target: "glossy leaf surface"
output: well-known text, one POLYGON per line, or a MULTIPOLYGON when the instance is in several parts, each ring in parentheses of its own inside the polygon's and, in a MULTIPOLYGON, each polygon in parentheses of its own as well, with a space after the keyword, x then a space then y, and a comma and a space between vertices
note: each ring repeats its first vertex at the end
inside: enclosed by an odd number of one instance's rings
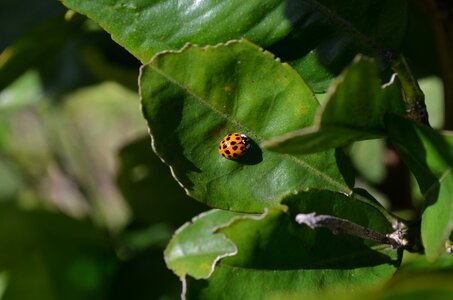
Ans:
POLYGON ((333 150, 311 155, 284 155, 260 149, 258 145, 264 139, 310 125, 318 105, 311 91, 297 73, 286 64, 282 64, 271 55, 246 41, 235 41, 225 44, 204 48, 189 46, 178 52, 163 52, 142 68, 140 86, 143 111, 152 135, 154 150, 172 169, 174 175, 190 196, 213 207, 244 212, 262 212, 265 207, 279 207, 279 201, 282 196, 294 190, 310 188, 322 188, 349 193, 349 189, 338 167, 333 150), (229 161, 218 154, 219 143, 225 134, 239 132, 247 135, 251 140, 251 149, 240 159, 229 161))
POLYGON ((203 45, 215 44, 233 39, 246 38, 259 45, 265 47, 288 61, 302 74, 306 74, 308 83, 318 92, 325 91, 331 79, 341 71, 351 60, 357 52, 373 53, 365 46, 353 38, 346 28, 342 28, 338 25, 343 19, 359 31, 370 37, 384 48, 394 50, 400 47, 406 33, 407 13, 407 1, 363 1, 357 0, 344 3, 335 3, 328 1, 313 1, 315 5, 303 1, 263 0, 242 1, 238 0, 220 2, 215 0, 187 1, 168 0, 164 1, 148 0, 113 1, 109 0, 88 1, 80 0, 62 0, 63 4, 69 8, 87 16, 95 21, 111 34, 112 38, 145 64, 156 53, 163 50, 178 49, 188 42, 203 45), (325 9, 319 7, 320 3, 325 9))

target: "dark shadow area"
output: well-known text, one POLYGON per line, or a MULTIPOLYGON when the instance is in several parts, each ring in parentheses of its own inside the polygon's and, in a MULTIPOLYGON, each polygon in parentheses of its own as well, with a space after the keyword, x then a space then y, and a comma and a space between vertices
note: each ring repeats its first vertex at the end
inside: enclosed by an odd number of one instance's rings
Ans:
POLYGON ((108 299, 138 299, 178 299, 181 292, 181 283, 176 275, 166 267, 163 256, 162 249, 148 249, 131 259, 122 263, 116 272, 112 282, 110 293, 108 299))
MULTIPOLYGON (((286 0, 285 14, 286 18, 292 23, 293 31, 281 40, 268 47, 269 50, 284 61, 288 62, 296 68, 301 67, 303 72, 310 72, 310 67, 302 62, 311 51, 314 51, 314 58, 334 77, 340 74, 343 69, 347 66, 358 53, 362 53, 373 56, 371 52, 364 46, 355 41, 325 16, 317 11, 303 0, 286 0)), ((319 76, 319 74, 311 74, 306 79, 309 85, 317 91, 319 82, 329 78, 314 78, 319 76)), ((388 65, 381 65, 380 70, 388 68, 388 65)), ((323 3, 328 7, 329 3, 323 3)), ((335 11, 337 14, 342 12, 335 11)), ((354 5, 348 5, 349 8, 354 5)))
MULTIPOLYGON (((182 96, 180 90, 171 86, 164 85, 159 91, 155 90, 151 91, 147 88, 143 88, 141 92, 142 102, 142 110, 149 127, 154 143, 154 149, 163 160, 173 168, 173 173, 182 185, 190 191, 193 187, 193 183, 187 174, 193 172, 201 172, 201 170, 196 166, 190 160, 184 156, 184 149, 182 145, 178 134, 181 124, 183 109, 186 101, 190 101, 182 96), (150 101, 151 97, 151 93, 159 94, 150 101)), ((142 71, 141 82, 146 71, 146 67, 142 71)))
POLYGON ((383 82, 387 82, 391 71, 388 53, 398 54, 404 53, 419 75, 426 76, 433 74, 439 75, 439 68, 436 64, 437 58, 434 48, 426 51, 424 45, 431 45, 435 44, 431 27, 426 17, 421 14, 413 3, 395 3, 376 1, 350 1, 346 4, 322 0, 315 1, 301 0, 286 0, 285 5, 285 16, 292 25, 293 29, 286 37, 267 47, 276 56, 289 63, 300 73, 315 92, 323 92, 332 78, 340 74, 344 68, 348 66, 354 57, 359 53, 376 58, 380 74, 383 82), (327 71, 312 71, 314 61, 327 71), (360 32, 363 36, 363 41, 353 35, 352 30, 360 32), (348 30, 340 24, 344 22, 354 29, 348 30), (390 24, 384 22, 385 18, 396 21, 390 24), (381 52, 386 55, 378 55, 377 52, 381 52), (343 20, 338 22, 336 16, 343 20), (378 47, 383 51, 375 51, 378 47), (323 11, 325 7, 327 12, 323 11))
POLYGON ((335 159, 337 163, 337 166, 345 181, 348 186, 348 187, 353 188, 355 184, 355 174, 350 158, 347 156, 342 148, 337 148, 333 151, 335 151, 335 159))
POLYGON ((433 172, 440 170, 432 170, 427 161, 428 157, 425 147, 417 131, 421 132, 435 148, 438 154, 432 154, 438 156, 447 164, 453 165, 453 158, 449 151, 450 147, 441 134, 433 133, 430 129, 421 125, 417 129, 417 125, 397 116, 389 115, 388 118, 390 140, 400 156, 412 172, 416 178, 421 191, 425 196, 427 192, 429 197, 425 199, 423 211, 429 206, 433 205, 437 201, 440 189, 438 178, 442 174, 434 174, 433 172))
POLYGON ((254 165, 260 163, 263 159, 262 155, 262 151, 258 144, 256 142, 249 138, 250 143, 250 147, 245 154, 237 159, 235 160, 239 163, 249 165, 254 165))
POLYGON ((123 48, 111 40, 110 36, 104 31, 84 32, 78 25, 73 25, 71 38, 66 41, 59 49, 52 49, 54 53, 48 53, 47 59, 39 62, 38 68, 40 75, 41 82, 45 89, 46 93, 58 99, 62 95, 72 90, 106 81, 114 81, 132 90, 138 91, 137 79, 140 62, 123 48))

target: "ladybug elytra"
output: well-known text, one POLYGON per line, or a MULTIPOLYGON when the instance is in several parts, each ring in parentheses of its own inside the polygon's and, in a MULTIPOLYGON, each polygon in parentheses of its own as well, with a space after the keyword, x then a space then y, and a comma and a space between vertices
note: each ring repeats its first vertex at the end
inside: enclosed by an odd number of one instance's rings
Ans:
POLYGON ((238 133, 233 133, 225 136, 221 141, 219 145, 219 154, 228 159, 236 159, 244 155, 246 151, 250 148, 250 139, 246 135, 238 133))

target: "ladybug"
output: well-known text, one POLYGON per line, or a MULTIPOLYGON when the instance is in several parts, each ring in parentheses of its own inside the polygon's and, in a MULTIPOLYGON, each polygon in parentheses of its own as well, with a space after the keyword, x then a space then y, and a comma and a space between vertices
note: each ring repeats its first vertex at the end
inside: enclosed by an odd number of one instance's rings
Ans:
POLYGON ((228 159, 236 159, 244 155, 246 151, 250 148, 250 139, 246 135, 238 133, 233 133, 225 136, 221 141, 219 145, 219 154, 228 159))

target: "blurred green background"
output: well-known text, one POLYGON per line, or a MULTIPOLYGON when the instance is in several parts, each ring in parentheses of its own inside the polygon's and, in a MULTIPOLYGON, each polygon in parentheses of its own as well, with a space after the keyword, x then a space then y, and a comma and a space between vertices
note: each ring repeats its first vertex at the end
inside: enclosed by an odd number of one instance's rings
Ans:
POLYGON ((186 197, 184 191, 172 178, 169 170, 152 152, 145 122, 141 114, 137 91, 138 61, 114 42, 95 24, 81 16, 68 14, 62 4, 54 0, 26 1, 0 0, 0 154, 0 299, 178 299, 182 287, 177 277, 166 268, 162 251, 175 229, 205 208, 186 197))
MULTIPOLYGON (((145 122, 141 114, 137 91, 138 61, 116 43, 97 25, 81 16, 69 12, 56 0, 0 0, 0 299, 139 299, 178 299, 182 283, 166 268, 162 252, 175 229, 206 208, 186 196, 183 190, 172 178, 169 170, 152 152, 145 122)), ((443 127, 444 115, 442 85, 434 61, 434 47, 425 49, 419 45, 432 44, 426 24, 415 18, 410 36, 417 36, 416 40, 406 43, 417 75, 424 78, 421 85, 426 94, 431 124, 437 128, 443 127)), ((357 143, 350 150, 354 165, 363 180, 357 182, 368 189, 382 184, 388 176, 383 161, 385 142, 380 140, 357 143), (377 151, 372 157, 377 159, 369 160, 371 151, 377 151)), ((372 191, 383 202, 389 201, 383 193, 372 191)))

